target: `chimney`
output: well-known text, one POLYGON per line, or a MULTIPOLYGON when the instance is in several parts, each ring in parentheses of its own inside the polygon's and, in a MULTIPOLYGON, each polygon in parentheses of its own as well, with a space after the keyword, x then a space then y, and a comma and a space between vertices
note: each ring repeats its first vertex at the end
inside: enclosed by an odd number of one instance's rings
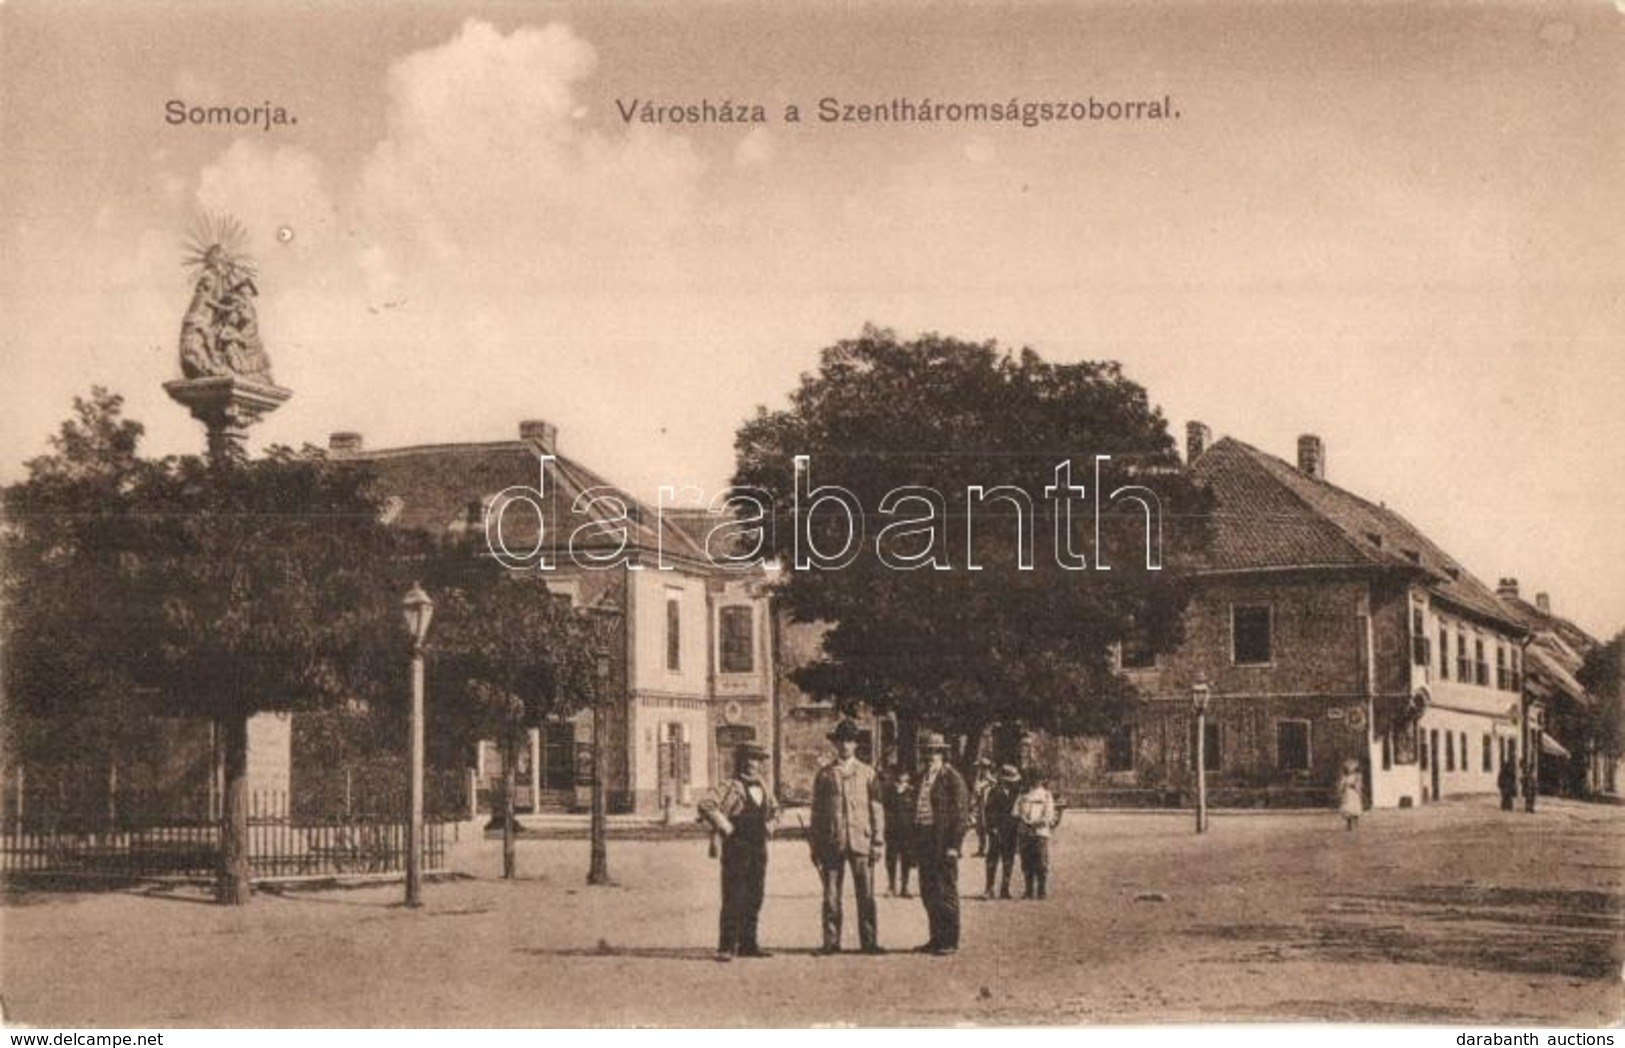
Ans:
POLYGON ((1325 460, 1324 447, 1320 436, 1305 434, 1298 437, 1298 468, 1302 473, 1319 480, 1325 480, 1325 460))
POLYGON ((520 439, 534 444, 545 454, 556 454, 558 431, 556 426, 544 420, 533 419, 522 421, 519 426, 520 439))
POLYGON ((1193 464, 1205 451, 1211 440, 1211 428, 1199 421, 1189 421, 1187 425, 1186 458, 1188 465, 1193 464))
POLYGON ((1552 614, 1551 609, 1549 593, 1541 592, 1536 594, 1536 605, 1539 611, 1544 615, 1550 616, 1552 614))
POLYGON ((329 450, 335 456, 341 456, 359 453, 363 447, 363 438, 361 433, 350 431, 331 432, 329 442, 329 450))
POLYGON ((1519 583, 1516 578, 1508 577, 1502 577, 1499 581, 1496 592, 1499 597, 1511 599, 1517 599, 1519 595, 1519 583))

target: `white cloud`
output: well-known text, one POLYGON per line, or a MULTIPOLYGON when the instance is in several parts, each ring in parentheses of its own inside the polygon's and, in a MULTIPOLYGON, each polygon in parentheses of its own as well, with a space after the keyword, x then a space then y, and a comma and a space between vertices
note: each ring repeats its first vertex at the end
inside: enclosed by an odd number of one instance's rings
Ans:
POLYGON ((701 163, 687 140, 660 130, 638 129, 611 138, 585 129, 576 88, 597 66, 594 49, 565 26, 523 27, 505 35, 486 23, 470 19, 451 41, 398 60, 389 70, 387 134, 370 155, 360 178, 360 205, 370 243, 362 260, 372 281, 425 280, 441 269, 454 279, 466 279, 473 264, 484 289, 531 286, 544 275, 552 282, 634 261, 640 266, 657 263, 662 245, 690 220, 701 163))

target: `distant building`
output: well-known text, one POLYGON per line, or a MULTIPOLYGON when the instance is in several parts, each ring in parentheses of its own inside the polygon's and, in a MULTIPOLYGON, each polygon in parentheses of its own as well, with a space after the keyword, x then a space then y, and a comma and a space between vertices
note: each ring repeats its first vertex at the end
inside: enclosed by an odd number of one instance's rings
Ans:
POLYGON ((1595 750, 1592 720, 1597 700, 1575 679, 1590 652, 1602 643, 1569 620, 1553 614, 1549 594, 1537 593, 1533 604, 1521 599, 1517 578, 1500 578, 1497 594, 1531 634, 1526 648, 1524 688, 1530 699, 1545 710, 1546 717, 1539 762, 1542 791, 1572 795, 1587 795, 1611 790, 1612 762, 1595 750))

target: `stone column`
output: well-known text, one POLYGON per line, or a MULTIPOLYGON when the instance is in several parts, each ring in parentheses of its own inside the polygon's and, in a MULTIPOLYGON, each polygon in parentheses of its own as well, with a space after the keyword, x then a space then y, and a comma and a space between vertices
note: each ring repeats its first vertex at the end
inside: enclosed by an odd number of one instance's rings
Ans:
POLYGON ((249 428, 263 417, 281 406, 291 395, 291 391, 282 387, 248 381, 236 376, 225 375, 166 382, 163 388, 170 397, 187 408, 193 417, 206 425, 209 459, 214 462, 240 461, 246 458, 246 439, 249 428))

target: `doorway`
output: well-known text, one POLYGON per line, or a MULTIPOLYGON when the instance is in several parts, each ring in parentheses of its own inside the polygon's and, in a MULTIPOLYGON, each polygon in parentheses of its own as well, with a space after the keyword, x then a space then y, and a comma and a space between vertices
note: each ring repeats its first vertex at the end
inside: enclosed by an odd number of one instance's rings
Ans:
POLYGON ((1429 734, 1429 746, 1431 786, 1431 797, 1435 802, 1441 798, 1441 777, 1439 743, 1439 733, 1437 729, 1432 729, 1429 734))

